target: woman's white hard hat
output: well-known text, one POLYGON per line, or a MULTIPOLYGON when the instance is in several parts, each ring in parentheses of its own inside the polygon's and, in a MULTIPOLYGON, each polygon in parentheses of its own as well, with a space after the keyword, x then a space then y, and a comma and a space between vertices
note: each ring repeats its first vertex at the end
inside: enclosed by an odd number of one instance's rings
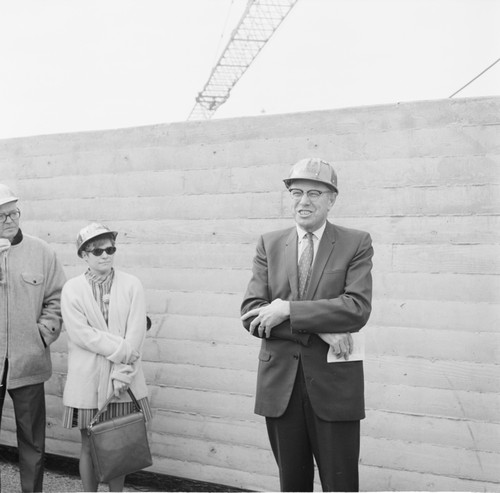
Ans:
POLYGON ((87 226, 81 229, 78 234, 76 242, 77 249, 77 253, 81 258, 81 253, 83 248, 87 242, 100 236, 104 234, 112 234, 115 240, 118 232, 110 230, 108 227, 100 223, 92 223, 87 226))

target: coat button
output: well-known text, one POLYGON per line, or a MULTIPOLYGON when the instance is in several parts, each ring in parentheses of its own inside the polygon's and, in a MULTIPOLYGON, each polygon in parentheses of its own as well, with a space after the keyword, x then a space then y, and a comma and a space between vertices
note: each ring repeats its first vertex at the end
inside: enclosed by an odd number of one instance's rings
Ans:
POLYGON ((297 360, 299 359, 299 355, 298 353, 294 353, 293 356, 293 358, 297 360))

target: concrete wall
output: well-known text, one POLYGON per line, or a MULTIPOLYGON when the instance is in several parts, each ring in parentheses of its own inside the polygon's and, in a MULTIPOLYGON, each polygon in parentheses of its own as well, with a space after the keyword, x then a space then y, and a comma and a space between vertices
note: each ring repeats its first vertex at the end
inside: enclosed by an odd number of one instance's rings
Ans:
MULTIPOLYGON (((75 256, 74 239, 81 226, 96 219, 120 231, 116 265, 138 276, 147 288, 148 308, 154 324, 147 338, 144 360, 155 416, 149 431, 155 462, 152 471, 253 489, 278 490, 276 466, 270 452, 262 419, 252 414, 258 343, 241 328, 238 309, 249 278, 256 241, 261 232, 291 225, 288 198, 281 181, 294 161, 307 156, 321 156, 335 163, 339 177, 340 194, 331 219, 337 223, 370 231, 374 241, 374 311, 367 328, 366 392, 368 417, 362 424, 361 482, 362 490, 496 491, 500 488, 499 307, 499 263, 500 97, 424 102, 287 115, 184 123, 109 131, 37 137, 0 141, 0 181, 11 185, 22 198, 22 229, 45 239, 56 249, 70 277, 82 272, 85 265, 75 256)), ((48 452, 77 457, 80 433, 60 428, 61 400, 66 368, 66 334, 53 345, 54 376, 47 384, 48 426, 48 452)), ((11 403, 7 401, 0 442, 15 445, 11 403)))

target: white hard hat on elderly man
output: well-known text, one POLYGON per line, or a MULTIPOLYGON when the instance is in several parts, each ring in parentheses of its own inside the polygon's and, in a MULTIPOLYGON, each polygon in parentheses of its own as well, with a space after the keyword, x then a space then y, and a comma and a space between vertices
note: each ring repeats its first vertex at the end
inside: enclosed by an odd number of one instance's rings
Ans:
POLYGON ((0 184, 0 206, 5 204, 8 203, 18 201, 18 199, 13 193, 6 185, 0 184))
POLYGON ((337 175, 331 164, 319 158, 306 158, 300 160, 296 163, 292 167, 288 178, 283 180, 288 189, 290 187, 294 180, 307 180, 322 183, 326 185, 338 194, 337 179, 337 175))

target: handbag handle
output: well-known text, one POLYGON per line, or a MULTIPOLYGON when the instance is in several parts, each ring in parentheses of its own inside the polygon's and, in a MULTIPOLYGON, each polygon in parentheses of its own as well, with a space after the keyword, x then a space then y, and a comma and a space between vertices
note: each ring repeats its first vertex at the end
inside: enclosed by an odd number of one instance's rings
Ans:
MULTIPOLYGON (((88 429, 91 429, 98 421, 101 415, 105 412, 108 405, 114 397, 114 392, 108 398, 101 408, 94 416, 89 424, 88 429)), ((132 400, 138 412, 143 412, 141 407, 131 389, 128 387, 127 391, 132 400)))

